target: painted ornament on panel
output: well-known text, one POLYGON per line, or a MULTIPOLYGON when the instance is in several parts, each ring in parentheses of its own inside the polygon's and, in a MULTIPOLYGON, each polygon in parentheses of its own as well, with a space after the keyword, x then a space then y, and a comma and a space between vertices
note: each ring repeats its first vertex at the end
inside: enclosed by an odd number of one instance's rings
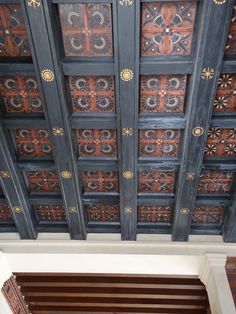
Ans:
POLYGON ((87 77, 83 76, 70 76, 69 79, 70 88, 72 100, 73 112, 115 112, 115 101, 114 82, 114 78, 110 76, 92 76, 87 77))
POLYGON ((140 109, 141 112, 183 112, 184 104, 184 99, 186 84, 186 75, 171 75, 169 76, 141 76, 141 97, 140 102, 141 106, 140 109))
POLYGON ((231 19, 230 27, 229 29, 228 38, 225 51, 225 54, 230 56, 231 55, 236 55, 236 0, 234 3, 233 11, 231 19))
POLYGON ((164 2, 144 3, 142 6, 142 22, 141 33, 142 37, 141 46, 141 52, 142 56, 181 55, 191 55, 192 41, 196 9, 196 2, 175 2, 164 2))
POLYGON ((13 221, 13 219, 10 207, 7 205, 0 203, 0 222, 8 222, 13 221))
POLYGON ((236 75, 234 74, 222 74, 218 81, 218 86, 214 103, 214 112, 236 112, 236 75))
POLYGON ((34 206, 34 211, 35 209, 38 218, 40 222, 66 222, 66 215, 64 207, 60 205, 37 205, 39 206, 34 206))
POLYGON ((223 215, 224 211, 224 207, 202 206, 201 207, 197 207, 193 210, 192 219, 192 224, 218 224, 222 223, 223 215))
POLYGON ((175 176, 175 172, 167 172, 154 171, 150 172, 140 172, 139 175, 139 192, 146 193, 170 193, 174 192, 175 176))
POLYGON ((35 77, 21 76, 4 76, 0 78, 0 85, 1 95, 3 96, 5 109, 8 112, 15 113, 19 113, 23 112, 27 113, 36 112, 43 112, 42 102, 39 94, 38 85, 35 77))
POLYGON ((178 157, 179 148, 180 134, 180 130, 168 129, 163 130, 161 129, 156 130, 152 129, 150 130, 140 130, 140 141, 139 146, 140 144, 139 150, 140 156, 145 157, 178 157))
POLYGON ((85 156, 90 157, 117 157, 116 132, 115 130, 94 130, 86 129, 84 130, 77 130, 77 140, 79 152, 79 156, 81 157, 85 156))
POLYGON ((13 57, 26 56, 30 56, 31 54, 27 38, 27 34, 23 19, 20 5, 0 5, 0 56, 8 56, 13 57))
POLYGON ((58 177, 57 173, 52 171, 27 171, 26 174, 29 184, 29 191, 32 192, 60 192, 59 178, 58 177))
POLYGON ((111 4, 61 4, 59 8, 62 30, 65 54, 67 56, 113 56, 111 9, 111 4))
POLYGON ((117 172, 107 171, 85 171, 87 172, 83 172, 83 178, 84 188, 85 192, 118 192, 118 174, 117 172))
POLYGON ((171 207, 167 206, 142 206, 138 207, 138 222, 141 223, 170 223, 171 217, 171 207))
POLYGON ((119 207, 116 205, 93 205, 87 207, 89 221, 92 222, 119 222, 120 217, 119 212, 119 207))
POLYGON ((209 170, 205 170, 201 172, 200 179, 199 178, 198 188, 197 188, 199 193, 230 193, 233 180, 233 172, 226 172, 209 170))

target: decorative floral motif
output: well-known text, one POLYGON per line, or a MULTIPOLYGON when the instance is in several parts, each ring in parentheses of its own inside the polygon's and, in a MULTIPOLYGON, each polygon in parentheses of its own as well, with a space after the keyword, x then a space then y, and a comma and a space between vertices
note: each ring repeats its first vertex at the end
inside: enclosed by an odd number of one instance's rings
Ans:
POLYGON ((209 130, 208 134, 208 138, 205 150, 205 156, 206 158, 213 157, 236 157, 236 129, 223 129, 213 128, 209 130))
POLYGON ((126 81, 131 81, 133 78, 133 71, 129 69, 123 69, 120 74, 120 76, 122 80, 128 82, 126 81))
POLYGON ((122 135, 124 136, 128 136, 126 137, 131 136, 133 135, 133 129, 131 128, 123 128, 122 131, 122 135))
POLYGON ((3 96, 5 108, 5 111, 15 113, 20 112, 24 112, 28 113, 33 112, 43 112, 42 101, 41 103, 40 95, 38 89, 38 85, 35 77, 23 76, 4 76, 0 78, 0 85, 1 95, 3 96))
POLYGON ((215 73, 214 69, 213 69, 209 67, 205 68, 202 70, 201 78, 203 79, 210 80, 214 77, 214 73, 215 73))
POLYGON ((60 192, 59 178, 56 172, 48 171, 30 171, 26 173, 29 184, 29 191, 32 192, 60 192))
POLYGON ((171 207, 167 206, 142 206, 138 207, 138 222, 141 223, 141 222, 146 223, 170 223, 171 217, 171 207))
POLYGON ((234 74, 222 74, 218 82, 218 87, 215 100, 214 103, 214 111, 217 112, 235 112, 236 110, 236 75, 234 74))
POLYGON ((230 193, 233 177, 233 172, 229 172, 215 171, 210 170, 206 171, 203 171, 200 176, 200 179, 198 185, 198 192, 201 193, 230 193))
POLYGON ((133 0, 119 0, 119 3, 123 6, 129 6, 133 4, 133 0))
POLYGON ((27 34, 22 15, 20 5, 12 5, 6 4, 8 5, 0 5, 0 56, 9 56, 13 57, 26 56, 30 56, 31 54, 27 38, 27 34))
POLYGON ((48 82, 52 82, 54 79, 54 74, 52 70, 48 69, 45 69, 41 71, 41 76, 44 81, 48 82))
POLYGON ((28 0, 27 2, 28 6, 36 8, 40 6, 41 4, 41 0, 28 0))
POLYGON ((47 222, 66 222, 66 215, 64 207, 60 205, 37 205, 39 206, 34 206, 34 211, 35 209, 38 218, 40 222, 46 221, 47 222))
POLYGON ((0 222, 8 222, 13 221, 11 210, 9 206, 4 204, 0 203, 0 222))
POLYGON ((184 99, 186 84, 186 75, 173 75, 169 76, 141 76, 141 94, 140 101, 141 105, 140 112, 183 112, 184 104, 184 99))
POLYGON ((83 130, 77 130, 77 139, 79 152, 79 156, 84 157, 82 156, 93 157, 116 157, 117 155, 116 140, 116 131, 114 130, 90 130, 87 129, 83 130))
POLYGON ((144 3, 142 6, 142 26, 141 31, 142 35, 141 50, 142 56, 174 55, 191 55, 192 39, 194 26, 196 7, 196 2, 167 2, 161 3, 155 2, 153 3, 144 3))
POLYGON ((59 7, 65 54, 68 56, 112 56, 113 54, 111 12, 111 4, 61 4, 59 7))
POLYGON ((91 206, 88 206, 87 208, 89 221, 92 222, 119 222, 120 216, 119 211, 119 207, 116 205, 95 205, 91 206))
POLYGON ((40 157, 47 157, 52 155, 52 150, 48 132, 44 129, 16 129, 14 130, 13 130, 18 151, 19 156, 23 156, 40 157))
POLYGON ((154 193, 170 193, 174 192, 175 176, 175 172, 167 172, 154 171, 150 172, 140 172, 139 177, 139 192, 154 193))
POLYGON ((140 149, 139 147, 140 156, 149 157, 163 157, 165 156, 174 157, 178 156, 179 149, 180 131, 180 130, 169 129, 163 130, 159 129, 157 130, 140 130, 140 149))
POLYGON ((71 93, 73 109, 74 112, 115 112, 115 101, 114 82, 114 78, 110 76, 91 76, 87 77, 83 76, 70 76, 69 81, 71 93))
POLYGON ((83 172, 83 178, 84 188, 85 192, 118 192, 118 174, 117 172, 105 171, 86 171, 88 172, 83 172))
POLYGON ((221 224, 222 222, 224 210, 224 207, 202 206, 203 207, 197 207, 193 210, 192 223, 193 224, 221 224))
POLYGON ((236 53, 236 6, 234 5, 232 16, 231 18, 231 22, 229 30, 227 43, 226 45, 225 54, 228 55, 235 55, 236 53))

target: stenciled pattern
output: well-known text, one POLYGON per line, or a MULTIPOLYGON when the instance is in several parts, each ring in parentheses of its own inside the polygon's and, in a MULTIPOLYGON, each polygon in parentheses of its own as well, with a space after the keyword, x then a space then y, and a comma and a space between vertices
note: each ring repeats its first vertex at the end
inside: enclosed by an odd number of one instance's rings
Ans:
POLYGON ((203 206, 202 206, 200 207, 196 207, 193 211, 192 220, 192 224, 218 224, 222 223, 223 215, 224 211, 224 207, 203 206))
POLYGON ((163 130, 161 129, 156 130, 152 129, 153 130, 140 130, 140 137, 139 150, 140 156, 147 157, 166 157, 164 156, 174 157, 178 156, 180 135, 180 130, 168 129, 163 130))
POLYGON ((93 205, 87 207, 88 217, 90 222, 119 222, 120 216, 119 211, 119 207, 116 205, 93 205))
POLYGON ((218 86, 214 103, 214 112, 235 112, 236 110, 236 75, 234 74, 224 74, 219 78, 218 85, 218 86))
POLYGON ((174 192, 175 178, 175 172, 167 172, 154 171, 150 172, 140 172, 139 175, 139 192, 154 193, 169 193, 174 192))
POLYGON ((231 22, 229 30, 227 43, 226 45, 225 54, 228 55, 235 55, 236 53, 236 3, 234 3, 233 11, 231 19, 231 22))
POLYGON ((117 172, 105 171, 87 171, 82 174, 83 178, 84 188, 85 192, 118 192, 118 174, 117 172))
POLYGON ((179 2, 164 2, 144 3, 142 6, 142 22, 141 33, 142 37, 141 42, 141 52, 142 56, 178 55, 190 55, 191 53, 192 41, 196 9, 196 2, 179 2))
POLYGON ((70 56, 112 56, 113 54, 112 32, 111 13, 111 4, 61 4, 59 8, 62 30, 65 54, 65 55, 70 56))
POLYGON ((64 207, 60 205, 37 205, 39 206, 34 206, 34 209, 40 222, 66 222, 66 215, 64 207))
POLYGON ((171 207, 167 206, 142 206, 138 207, 138 222, 149 223, 170 223, 171 217, 171 207))
POLYGON ((52 171, 28 171, 30 172, 26 172, 27 180, 28 178, 29 191, 32 192, 60 192, 60 188, 59 179, 57 173, 52 171))
POLYGON ((227 129, 211 128, 208 133, 208 138, 205 150, 205 156, 206 158, 215 157, 225 157, 229 158, 236 157, 236 129, 227 129))
POLYGON ((52 152, 51 143, 50 143, 48 131, 44 129, 14 129, 13 132, 14 132, 15 140, 18 150, 18 155, 24 157, 22 156, 41 157, 45 157, 52 156, 52 152))
POLYGON ((73 110, 75 112, 114 112, 115 110, 114 80, 114 78, 110 76, 91 76, 87 77, 83 76, 70 76, 69 79, 73 110))
POLYGON ((77 130, 77 139, 79 152, 79 156, 82 157, 84 156, 89 157, 115 157, 117 156, 116 139, 116 131, 114 130, 94 130, 87 129, 83 130, 77 130))
POLYGON ((5 281, 1 290, 9 305, 12 311, 12 314, 30 314, 28 307, 25 301, 18 285, 14 276, 12 276, 7 280, 5 281))
POLYGON ((184 99, 186 84, 186 75, 171 75, 167 76, 141 76, 141 97, 140 102, 141 106, 140 111, 143 112, 183 112, 184 104, 184 99))
POLYGON ((20 5, 0 5, 0 56, 9 56, 13 57, 24 56, 30 56, 31 54, 27 38, 27 34, 23 19, 21 10, 20 5))
POLYGON ((33 112, 43 112, 43 108, 38 89, 38 85, 36 79, 37 78, 25 76, 3 76, 0 80, 0 85, 1 95, 3 96, 5 109, 7 112, 11 112, 15 113, 20 112, 24 112, 28 113, 33 112))
POLYGON ((0 203, 0 222, 12 222, 13 220, 13 219, 10 207, 8 205, 0 203))
POLYGON ((233 179, 233 172, 226 172, 210 170, 206 170, 208 171, 204 171, 201 173, 198 185, 198 192, 201 193, 230 193, 233 179))

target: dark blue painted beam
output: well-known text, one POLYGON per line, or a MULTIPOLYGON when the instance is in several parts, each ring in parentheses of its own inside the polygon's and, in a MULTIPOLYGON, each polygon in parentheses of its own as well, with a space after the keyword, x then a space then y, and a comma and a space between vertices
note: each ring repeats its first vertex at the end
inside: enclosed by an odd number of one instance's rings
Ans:
POLYGON ((176 190, 176 199, 174 220, 172 228, 172 239, 175 241, 186 241, 190 232, 191 220, 191 213, 194 207, 197 193, 197 183, 201 170, 204 154, 204 150, 211 121, 212 109, 212 105, 214 100, 226 43, 230 19, 234 2, 230 0, 222 4, 217 4, 213 1, 205 1, 199 4, 202 9, 200 13, 201 20, 198 26, 198 41, 196 45, 195 60, 193 72, 190 80, 189 93, 186 106, 187 110, 186 115, 187 124, 184 132, 180 168, 176 190), (187 173, 194 173, 193 179, 189 179, 187 173), (181 211, 183 208, 188 210, 181 211))
POLYGON ((17 229, 22 239, 36 239, 37 235, 35 218, 33 217, 31 207, 27 197, 27 192, 21 174, 16 165, 12 157, 11 151, 7 139, 2 121, 0 121, 0 180, 1 186, 6 198, 9 205, 12 211, 12 215, 14 219, 17 229))
POLYGON ((38 80, 40 82, 41 94, 45 103, 45 114, 54 153, 56 168, 59 174, 64 204, 67 216, 68 228, 72 239, 86 239, 86 221, 81 196, 81 184, 79 180, 76 158, 76 150, 73 144, 69 118, 68 105, 67 107, 65 92, 64 77, 59 64, 56 46, 56 38, 52 31, 53 28, 51 24, 52 19, 48 1, 40 1, 39 6, 29 6, 27 1, 21 1, 25 20, 30 40, 33 59, 38 80))

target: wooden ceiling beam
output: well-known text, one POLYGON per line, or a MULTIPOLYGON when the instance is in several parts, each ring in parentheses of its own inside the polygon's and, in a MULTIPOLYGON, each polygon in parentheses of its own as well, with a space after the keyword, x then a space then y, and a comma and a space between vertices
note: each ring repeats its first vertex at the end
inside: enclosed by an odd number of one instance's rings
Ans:
POLYGON ((28 5, 28 2, 22 1, 22 7, 26 25, 28 29, 29 38, 31 43, 31 50, 42 96, 45 102, 45 114, 48 125, 50 137, 52 144, 56 165, 60 180, 64 204, 66 212, 69 231, 72 239, 86 239, 86 220, 82 200, 81 182, 79 181, 78 170, 76 160, 76 151, 73 144, 71 128, 70 128, 68 108, 66 100, 64 81, 64 77, 58 62, 57 48, 55 44, 55 37, 52 33, 51 19, 47 2, 40 2, 40 5, 35 7, 28 5))
POLYGON ((118 137, 120 153, 120 212, 121 234, 122 240, 136 240, 137 218, 137 165, 138 143, 138 113, 139 91, 139 19, 140 5, 139 1, 133 1, 131 5, 124 7, 120 1, 114 1, 113 5, 114 27, 116 41, 114 44, 118 49, 118 54, 115 52, 116 70, 118 74, 116 78, 116 89, 117 101, 119 105, 118 117, 118 137))
POLYGON ((226 43, 230 19, 233 7, 233 1, 229 1, 223 5, 219 6, 213 1, 205 1, 199 4, 201 12, 200 16, 201 20, 199 26, 199 38, 196 49, 194 69, 190 80, 189 95, 186 106, 187 110, 186 114, 187 124, 184 132, 180 168, 176 190, 176 202, 174 212, 174 219, 172 231, 172 237, 173 241, 184 241, 188 240, 191 225, 192 215, 192 210, 194 209, 197 192, 197 184, 201 170, 204 154, 205 146, 211 121, 212 109, 212 105, 215 95, 226 43), (187 172, 194 173, 193 180, 188 180, 187 172), (187 210, 182 211, 183 208, 187 208, 187 210), (214 26, 214 32, 211 31, 214 26))
POLYGON ((5 196, 9 205, 11 209, 14 220, 18 231, 22 239, 36 239, 37 235, 36 224, 35 218, 33 217, 31 207, 29 202, 27 198, 27 191, 20 172, 13 157, 11 149, 7 139, 6 131, 1 120, 0 123, 0 183, 5 196))

